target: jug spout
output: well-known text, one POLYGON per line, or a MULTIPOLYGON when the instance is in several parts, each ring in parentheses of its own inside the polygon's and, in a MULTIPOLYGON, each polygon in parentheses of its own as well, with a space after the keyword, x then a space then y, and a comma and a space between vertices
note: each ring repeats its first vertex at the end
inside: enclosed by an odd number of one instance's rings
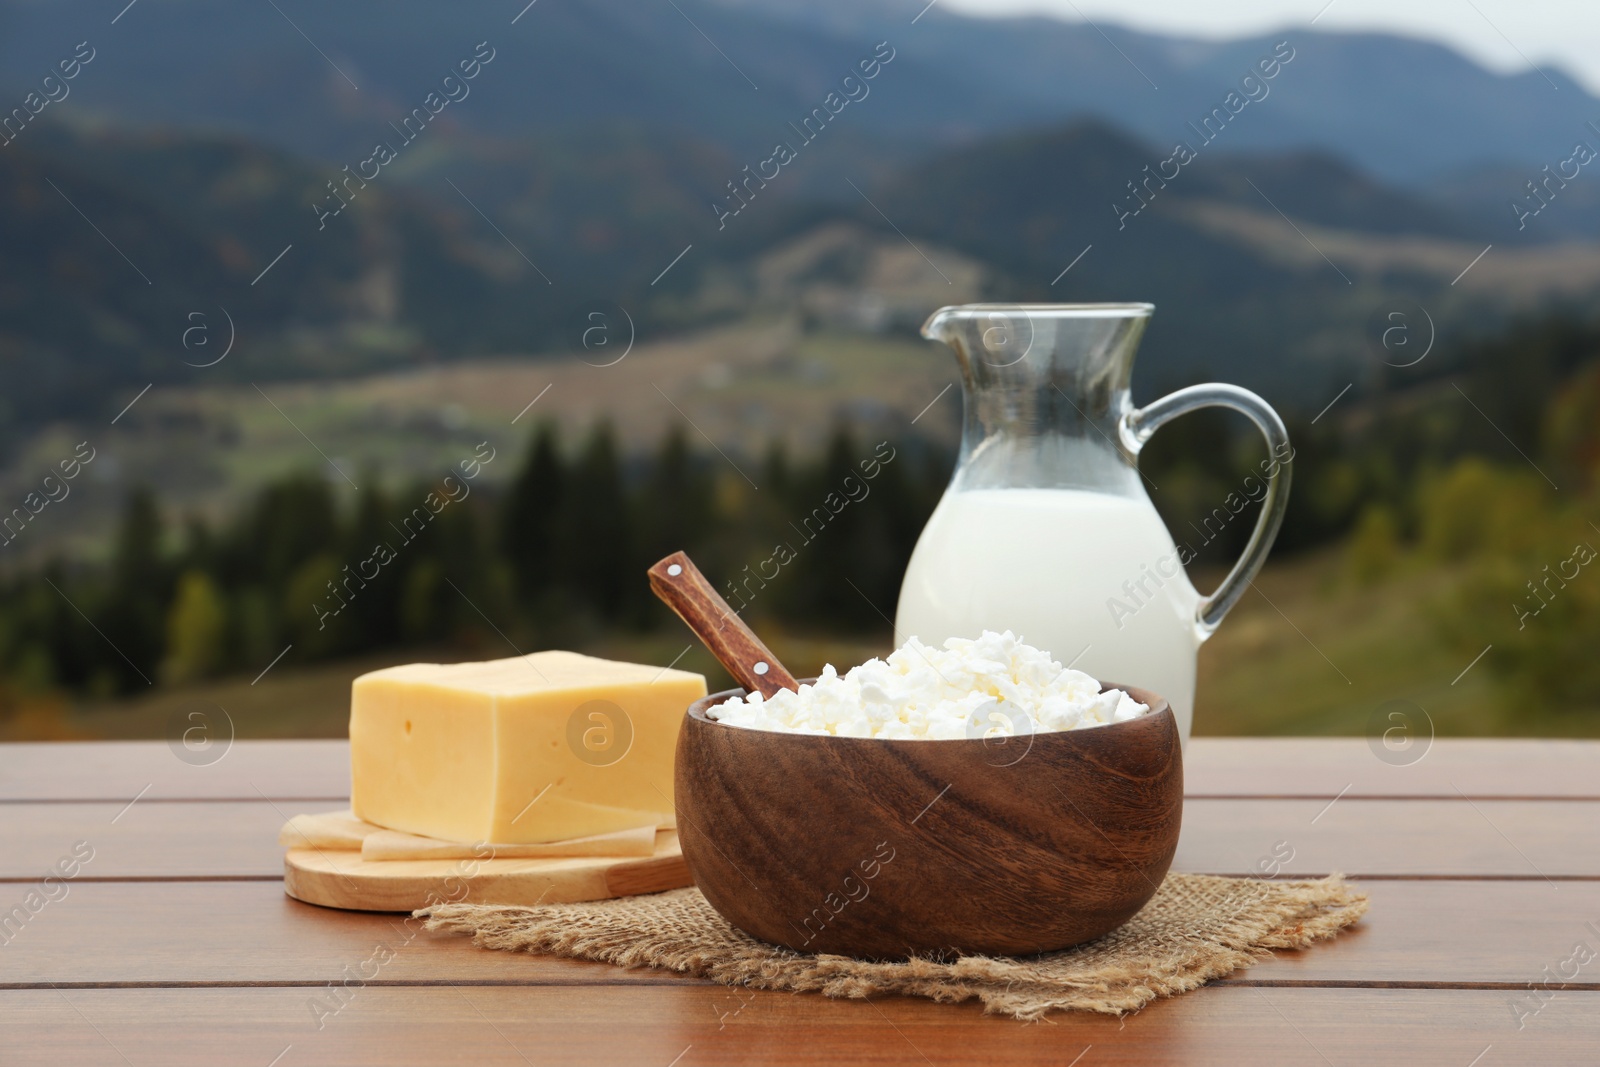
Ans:
POLYGON ((921 329, 921 335, 927 339, 950 343, 951 339, 950 327, 956 319, 959 308, 952 306, 946 306, 936 311, 926 320, 921 329))

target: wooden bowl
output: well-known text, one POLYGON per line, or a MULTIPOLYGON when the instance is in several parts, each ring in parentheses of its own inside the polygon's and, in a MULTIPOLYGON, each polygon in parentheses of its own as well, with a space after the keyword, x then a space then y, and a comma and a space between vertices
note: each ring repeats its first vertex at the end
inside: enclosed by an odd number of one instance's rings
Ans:
POLYGON ((1181 741, 1167 701, 1138 688, 1119 686, 1152 710, 1137 719, 1103 726, 1002 739, 896 740, 792 734, 727 726, 706 713, 744 690, 710 694, 690 707, 678 742, 675 777, 678 830, 685 859, 698 887, 721 915, 753 937, 799 951, 882 959, 945 953, 1025 955, 1061 949, 1104 935, 1134 915, 1154 895, 1174 856, 1182 818, 1181 741))

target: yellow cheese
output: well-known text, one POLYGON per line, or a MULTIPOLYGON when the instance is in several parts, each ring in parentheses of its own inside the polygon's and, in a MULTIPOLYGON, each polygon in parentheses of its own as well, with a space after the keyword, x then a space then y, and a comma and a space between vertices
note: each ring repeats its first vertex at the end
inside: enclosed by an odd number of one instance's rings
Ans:
POLYGON ((350 726, 353 811, 358 818, 385 828, 449 841, 512 843, 550 842, 673 823, 673 761, 678 734, 687 706, 707 693, 702 675, 551 650, 498 661, 455 664, 412 664, 371 672, 354 680, 350 726))

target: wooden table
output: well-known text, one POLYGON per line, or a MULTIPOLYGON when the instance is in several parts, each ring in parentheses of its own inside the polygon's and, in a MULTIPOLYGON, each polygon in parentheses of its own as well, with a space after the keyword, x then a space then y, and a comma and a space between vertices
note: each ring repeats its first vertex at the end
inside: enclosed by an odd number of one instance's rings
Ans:
POLYGON ((1059 1015, 1035 1026, 983 1015, 977 1007, 889 997, 867 1002, 730 989, 668 974, 478 950, 463 938, 408 934, 395 916, 336 913, 285 898, 276 830, 289 814, 339 807, 348 792, 347 748, 338 742, 240 742, 211 766, 187 765, 162 742, 0 745, 0 861, 0 963, 0 1064, 252 1065, 593 1063, 688 1067, 703 1064, 1190 1064, 1594 1064, 1600 1053, 1600 742, 1439 741, 1418 761, 1401 767, 1381 760, 1363 738, 1320 740, 1194 740, 1188 756, 1188 800, 1177 870, 1296 877, 1341 870, 1361 881, 1372 897, 1371 913, 1356 930, 1305 953, 1289 953, 1124 1019, 1059 1015), (80 841, 93 858, 26 908, 29 892, 80 841), (376 969, 377 977, 335 995, 329 984, 376 969), (315 1001, 339 1007, 318 1024, 315 1001))

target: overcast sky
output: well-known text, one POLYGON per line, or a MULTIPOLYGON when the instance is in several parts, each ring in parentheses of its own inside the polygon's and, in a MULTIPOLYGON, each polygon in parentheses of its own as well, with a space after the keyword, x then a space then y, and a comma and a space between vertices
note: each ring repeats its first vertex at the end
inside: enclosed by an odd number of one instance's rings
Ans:
POLYGON ((1282 26, 1304 26, 1316 17, 1316 29, 1392 32, 1446 43, 1495 71, 1529 70, 1531 64, 1559 66, 1594 92, 1600 93, 1600 0, 1335 0, 1329 5, 1326 0, 941 0, 941 7, 974 14, 1047 13, 1078 21, 1085 19, 1180 36, 1229 37, 1260 33, 1282 26))

